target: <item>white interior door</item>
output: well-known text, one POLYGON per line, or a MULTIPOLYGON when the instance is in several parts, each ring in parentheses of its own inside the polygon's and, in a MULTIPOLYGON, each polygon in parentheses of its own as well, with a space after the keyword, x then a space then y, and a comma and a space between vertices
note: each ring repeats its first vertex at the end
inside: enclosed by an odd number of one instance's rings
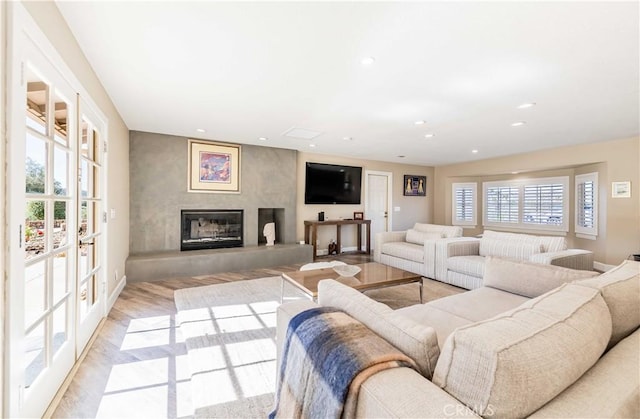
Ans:
POLYGON ((365 211, 366 217, 371 220, 371 228, 372 248, 375 248, 375 237, 376 233, 389 231, 392 225, 391 214, 391 208, 392 202, 391 198, 392 194, 392 174, 388 172, 366 171, 366 184, 365 188, 366 192, 365 211))

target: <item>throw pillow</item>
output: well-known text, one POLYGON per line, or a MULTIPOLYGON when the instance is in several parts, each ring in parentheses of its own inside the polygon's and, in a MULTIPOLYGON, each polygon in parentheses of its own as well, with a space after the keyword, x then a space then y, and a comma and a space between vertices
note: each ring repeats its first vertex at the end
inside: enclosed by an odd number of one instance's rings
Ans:
POLYGON ((519 307, 490 319, 459 328, 451 334, 445 343, 433 377, 433 382, 483 417, 526 417, 554 398, 578 379, 597 362, 605 349, 611 333, 611 318, 605 302, 597 290, 571 284, 566 284, 535 299, 526 302, 519 307))
POLYGON ((594 278, 576 282, 576 284, 595 288, 600 290, 605 301, 611 313, 613 324, 613 330, 609 347, 611 347, 630 334, 640 326, 640 262, 626 260, 620 265, 594 278))
POLYGON ((541 245, 529 243, 497 240, 484 237, 480 239, 479 252, 480 256, 493 256, 511 258, 521 260, 526 260, 533 254, 541 253, 541 245))
POLYGON ((416 244, 423 245, 426 240, 433 240, 440 239, 444 237, 444 233, 428 232, 424 232, 418 231, 414 229, 407 230, 406 239, 407 242, 416 244))
POLYGON ((344 311, 352 317, 359 321, 415 361, 421 374, 430 380, 440 352, 438 346, 436 332, 432 327, 420 324, 408 317, 394 311, 384 304, 375 301, 358 291, 331 279, 319 281, 318 288, 318 303, 323 306, 334 307, 344 311))
POLYGON ((599 272, 591 271, 575 270, 556 266, 499 258, 490 256, 485 259, 483 285, 531 298, 537 297, 560 286, 565 283, 581 279, 590 278, 599 275, 599 272))

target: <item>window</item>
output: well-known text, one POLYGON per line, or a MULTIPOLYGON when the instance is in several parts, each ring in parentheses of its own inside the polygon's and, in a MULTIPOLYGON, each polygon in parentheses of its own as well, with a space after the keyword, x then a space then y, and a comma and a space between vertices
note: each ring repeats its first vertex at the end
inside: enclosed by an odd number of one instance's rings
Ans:
POLYGON ((476 196, 477 192, 477 183, 452 183, 452 225, 469 226, 476 227, 477 200, 476 196))
POLYGON ((567 194, 568 186, 568 177, 558 177, 556 178, 543 178, 520 181, 507 181, 487 182, 483 183, 484 193, 484 215, 483 222, 484 226, 503 227, 508 228, 559 231, 564 232, 568 231, 568 198, 567 194))
POLYGON ((485 224, 490 223, 518 223, 519 215, 519 190, 517 187, 496 185, 487 187, 485 195, 485 224))
POLYGON ((576 205, 575 218, 575 232, 578 237, 595 239, 598 233, 597 190, 598 192, 598 172, 579 175, 575 177, 576 205))

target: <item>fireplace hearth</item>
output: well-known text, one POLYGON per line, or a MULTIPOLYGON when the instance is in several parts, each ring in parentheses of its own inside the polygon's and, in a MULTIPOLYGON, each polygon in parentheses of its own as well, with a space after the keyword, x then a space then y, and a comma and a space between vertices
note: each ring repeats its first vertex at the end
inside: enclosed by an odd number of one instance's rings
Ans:
POLYGON ((243 210, 236 210, 226 209, 220 210, 209 209, 205 210, 181 210, 181 250, 190 250, 224 248, 243 247, 243 210))

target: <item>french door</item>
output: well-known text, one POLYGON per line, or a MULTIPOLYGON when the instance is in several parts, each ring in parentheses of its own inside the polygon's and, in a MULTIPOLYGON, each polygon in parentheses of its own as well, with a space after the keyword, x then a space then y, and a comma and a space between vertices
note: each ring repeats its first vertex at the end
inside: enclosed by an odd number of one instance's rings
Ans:
POLYGON ((26 30, 20 30, 20 13, 13 15, 13 30, 10 45, 11 66, 8 84, 9 141, 7 149, 8 243, 9 247, 6 316, 5 364, 7 372, 4 383, 7 397, 3 414, 10 417, 39 417, 43 414, 103 315, 102 261, 103 235, 100 224, 102 207, 102 164, 103 156, 100 130, 105 127, 79 98, 77 91, 26 30))

